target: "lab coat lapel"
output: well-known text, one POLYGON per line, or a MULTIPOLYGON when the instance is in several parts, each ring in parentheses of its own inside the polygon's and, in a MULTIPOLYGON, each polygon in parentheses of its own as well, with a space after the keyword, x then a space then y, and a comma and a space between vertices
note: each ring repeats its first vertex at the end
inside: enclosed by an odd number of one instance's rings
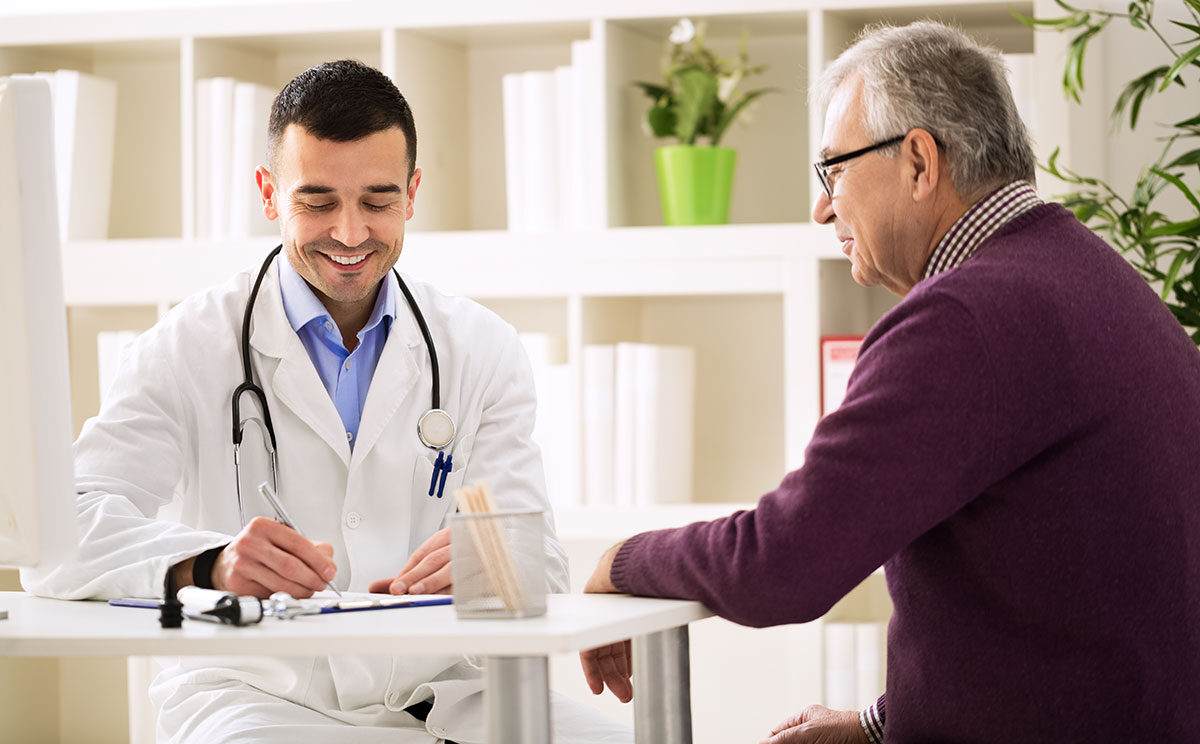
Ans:
MULTIPOLYGON (((422 365, 417 361, 423 350, 420 333, 406 303, 401 298, 397 307, 397 316, 390 327, 388 337, 371 380, 354 449, 353 459, 355 463, 362 462, 377 443, 393 418, 409 396, 415 393, 420 379, 422 365)), ((415 441, 417 419, 413 418, 412 435, 415 441)))
MULTIPOLYGON (((263 378, 269 378, 268 397, 272 396, 289 409, 333 449, 348 468, 350 460, 350 448, 341 419, 312 362, 294 330, 290 326, 283 308, 278 279, 278 268, 276 264, 269 272, 260 289, 253 316, 251 338, 251 347, 262 355, 280 359, 273 373, 266 372, 263 378)), ((282 256, 276 260, 287 260, 282 256)))

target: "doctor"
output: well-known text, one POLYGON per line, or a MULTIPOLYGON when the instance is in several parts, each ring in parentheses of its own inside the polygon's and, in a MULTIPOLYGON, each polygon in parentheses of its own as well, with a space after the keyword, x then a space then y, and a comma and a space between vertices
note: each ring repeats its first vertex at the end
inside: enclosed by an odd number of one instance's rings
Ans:
MULTIPOLYGON (((463 482, 487 481, 504 507, 541 507, 547 514, 546 562, 551 591, 567 590, 566 556, 554 535, 539 451, 531 439, 535 401, 530 367, 512 327, 479 305, 393 273, 421 180, 412 113, 402 95, 383 74, 358 62, 338 61, 311 68, 289 83, 272 104, 267 167, 256 171, 264 212, 281 226, 282 254, 180 304, 134 344, 98 417, 88 420, 74 449, 82 544, 73 562, 21 575, 28 591, 66 599, 161 595, 166 570, 183 586, 191 583, 265 597, 276 590, 307 597, 330 581, 342 591, 450 592, 448 517, 454 512, 452 493, 463 482), (281 525, 254 486, 275 480, 279 497, 301 532, 281 525), (230 440, 236 390, 249 379, 262 394, 239 392, 235 428, 242 440, 236 466, 230 440), (431 408, 444 411, 421 425, 431 408)), ((484 742, 481 670, 465 657, 311 657, 297 658, 172 658, 152 685, 161 742, 484 742)), ((551 708, 558 742, 632 742, 629 730, 556 696, 551 708)))

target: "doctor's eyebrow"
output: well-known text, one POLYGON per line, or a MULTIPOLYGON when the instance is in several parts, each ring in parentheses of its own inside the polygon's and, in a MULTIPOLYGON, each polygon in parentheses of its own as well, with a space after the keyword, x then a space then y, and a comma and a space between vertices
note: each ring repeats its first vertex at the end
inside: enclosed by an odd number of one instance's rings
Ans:
POLYGON ((332 187, 317 185, 302 184, 293 189, 293 193, 298 194, 315 195, 332 193, 335 191, 332 187))
MULTIPOLYGON (((322 195, 336 193, 335 189, 329 186, 313 184, 301 184, 293 189, 293 194, 304 195, 322 195)), ((376 193, 380 194, 397 193, 401 193, 402 189, 399 185, 392 183, 386 183, 382 184, 374 184, 364 187, 363 191, 367 193, 376 193)))

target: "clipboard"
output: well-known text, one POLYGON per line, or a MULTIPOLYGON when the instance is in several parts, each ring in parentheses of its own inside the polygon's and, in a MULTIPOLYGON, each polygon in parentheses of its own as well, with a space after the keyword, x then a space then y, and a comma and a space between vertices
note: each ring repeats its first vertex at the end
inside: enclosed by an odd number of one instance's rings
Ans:
POLYGON ((449 595, 393 595, 386 598, 376 599, 346 599, 334 601, 321 606, 317 614, 330 614, 427 606, 448 605, 453 604, 453 597, 449 595))

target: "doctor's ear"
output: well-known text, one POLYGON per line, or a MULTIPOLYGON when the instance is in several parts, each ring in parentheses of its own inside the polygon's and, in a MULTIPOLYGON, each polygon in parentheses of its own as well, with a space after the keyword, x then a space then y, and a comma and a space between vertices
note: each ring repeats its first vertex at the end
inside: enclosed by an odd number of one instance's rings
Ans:
POLYGON ((277 206, 274 199, 276 192, 270 173, 265 167, 259 166, 255 172, 256 183, 261 195, 263 212, 267 219, 273 221, 278 218, 279 214, 277 206))

